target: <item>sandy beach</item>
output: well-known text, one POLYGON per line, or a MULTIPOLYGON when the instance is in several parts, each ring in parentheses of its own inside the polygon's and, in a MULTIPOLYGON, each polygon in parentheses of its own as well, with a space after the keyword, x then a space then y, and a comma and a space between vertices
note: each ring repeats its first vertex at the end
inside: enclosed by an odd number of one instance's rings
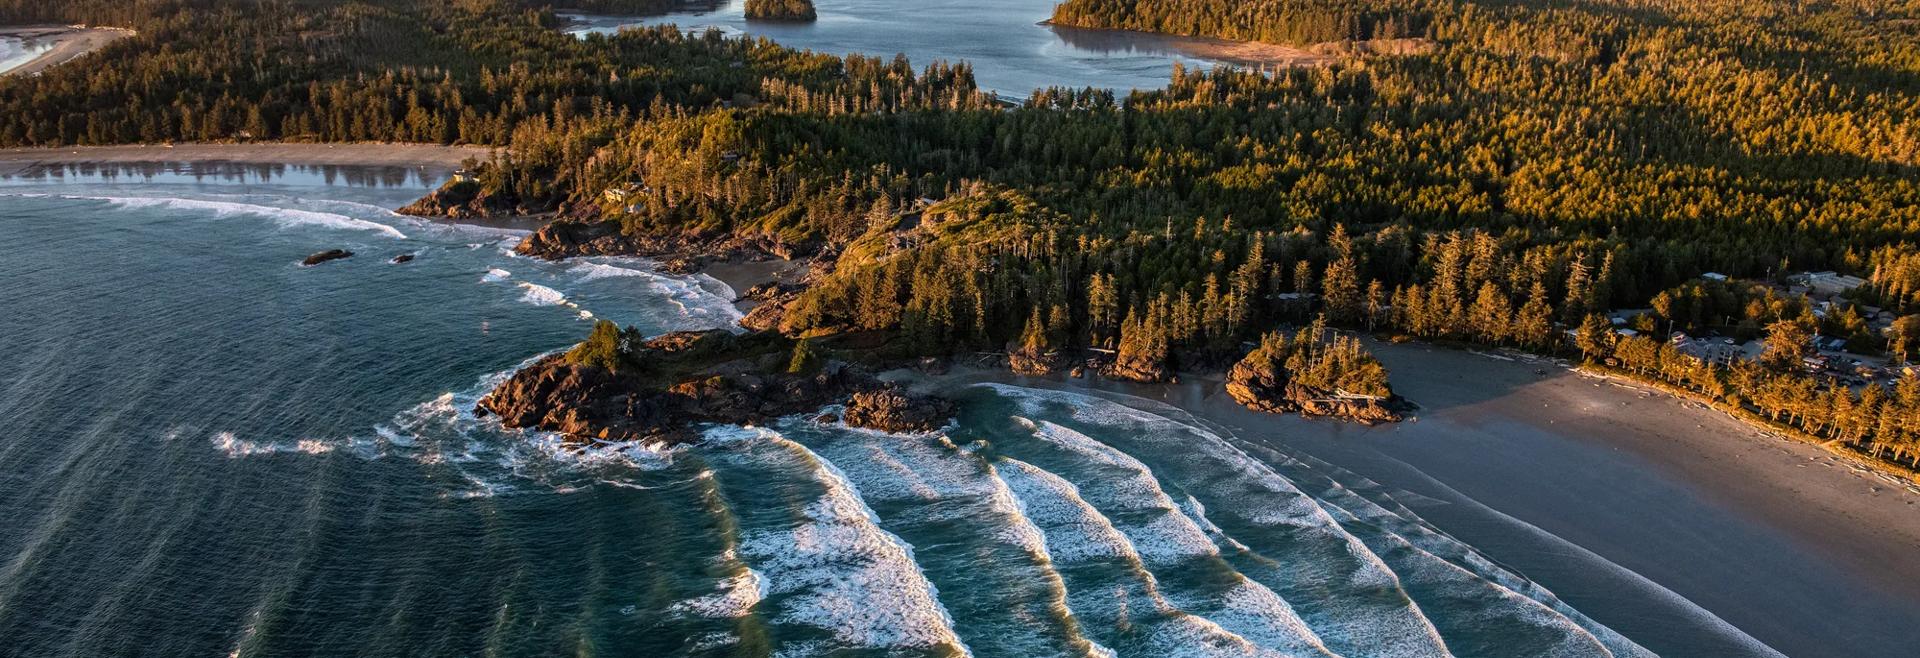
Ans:
POLYGON ((33 59, 0 75, 35 75, 51 67, 72 61, 119 39, 134 35, 131 30, 115 28, 81 28, 55 25, 0 28, 0 37, 12 37, 44 43, 52 43, 51 47, 33 59))
POLYGON ((1776 438, 1720 412, 1661 393, 1579 373, 1555 361, 1514 354, 1483 354, 1416 344, 1382 345, 1375 351, 1392 370, 1395 389, 1423 407, 1407 422, 1379 427, 1251 413, 1222 395, 1217 380, 1152 387, 1075 380, 1018 378, 1002 373, 963 373, 948 381, 985 380, 1149 398, 1185 409, 1235 440, 1345 470, 1355 482, 1379 484, 1440 528, 1541 583, 1582 611, 1665 656, 1904 656, 1920 641, 1920 493, 1855 468, 1817 446, 1776 438))
MULTIPOLYGON (((733 290, 736 296, 743 295, 754 286, 777 281, 790 281, 806 272, 807 261, 775 259, 763 261, 716 262, 707 265, 700 271, 726 284, 733 290)), ((743 312, 750 311, 760 303, 754 300, 736 299, 734 304, 743 312)))
POLYGON ((0 176, 11 176, 44 166, 174 163, 233 163, 302 166, 430 166, 452 170, 468 157, 482 159, 488 158, 489 148, 474 146, 449 146, 432 144, 373 143, 323 144, 299 143, 240 143, 231 144, 130 145, 0 149, 0 176))

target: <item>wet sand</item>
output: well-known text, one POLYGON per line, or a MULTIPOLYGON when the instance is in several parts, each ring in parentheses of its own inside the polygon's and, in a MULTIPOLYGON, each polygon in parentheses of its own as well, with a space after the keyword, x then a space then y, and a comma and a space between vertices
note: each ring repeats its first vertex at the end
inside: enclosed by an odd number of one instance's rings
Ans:
POLYGON ((130 30, 111 28, 78 28, 57 26, 32 26, 0 28, 0 37, 17 37, 42 42, 52 42, 52 47, 33 59, 0 75, 35 75, 51 67, 72 61, 117 40, 135 34, 130 30))
POLYGON ((1350 472, 1354 479, 1378 483, 1438 527, 1549 588, 1583 612, 1664 656, 1883 656, 1908 655, 1920 642, 1920 495, 1868 473, 1857 472, 1817 446, 1779 439, 1718 412, 1667 395, 1577 373, 1554 361, 1406 344, 1375 346, 1392 373, 1396 390, 1423 406, 1409 422, 1379 427, 1253 413, 1233 403, 1213 380, 1153 387, 980 373, 958 377, 1144 397, 1179 406, 1232 437, 1350 472))
POLYGON ((449 169, 456 168, 467 158, 487 159, 490 149, 476 146, 448 146, 432 144, 369 143, 324 144, 292 143, 128 145, 0 149, 0 176, 11 176, 45 166, 90 164, 95 165, 172 163, 227 163, 307 166, 431 166, 449 169))
MULTIPOLYGON (((721 281, 734 291, 735 296, 743 295, 752 287, 769 282, 790 280, 803 274, 806 268, 806 261, 777 259, 764 261, 717 262, 706 265, 701 272, 721 281)), ((752 300, 736 299, 735 304, 743 313, 751 310, 760 303, 752 300)))

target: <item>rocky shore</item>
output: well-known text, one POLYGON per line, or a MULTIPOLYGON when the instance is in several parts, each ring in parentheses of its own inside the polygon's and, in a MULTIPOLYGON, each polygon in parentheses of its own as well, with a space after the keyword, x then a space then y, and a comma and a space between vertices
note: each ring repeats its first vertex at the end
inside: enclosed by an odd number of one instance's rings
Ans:
POLYGON ((791 259, 812 255, 809 249, 773 240, 742 238, 727 235, 711 236, 676 234, 637 236, 622 232, 618 222, 568 218, 551 222, 532 233, 516 247, 516 252, 522 255, 551 260, 580 256, 627 256, 670 257, 688 261, 708 259, 757 259, 772 258, 791 259))
POLYGON ((781 336, 763 333, 737 336, 723 329, 703 332, 676 332, 645 341, 622 356, 635 366, 611 368, 582 360, 573 352, 550 356, 516 373, 479 401, 475 413, 495 415, 508 428, 539 428, 575 437, 672 444, 697 439, 693 426, 704 423, 764 424, 784 416, 808 413, 833 404, 846 404, 845 420, 849 425, 891 432, 928 431, 940 427, 954 416, 951 402, 910 393, 877 380, 864 368, 829 358, 801 367, 793 351, 804 348, 781 336))
POLYGON ((1316 323, 1289 337, 1285 332, 1273 332, 1228 371, 1224 388, 1232 399, 1250 410, 1268 413, 1290 413, 1352 420, 1366 425, 1402 421, 1402 411, 1412 407, 1388 386, 1385 369, 1356 339, 1336 334, 1330 342, 1325 329, 1316 323))
POLYGON ((1229 371, 1225 389, 1231 398, 1246 408, 1267 413, 1297 413, 1307 416, 1331 417, 1351 420, 1367 425, 1403 420, 1402 410, 1408 405, 1399 397, 1384 398, 1343 396, 1339 392, 1315 387, 1292 381, 1281 369, 1265 368, 1243 361, 1229 371))

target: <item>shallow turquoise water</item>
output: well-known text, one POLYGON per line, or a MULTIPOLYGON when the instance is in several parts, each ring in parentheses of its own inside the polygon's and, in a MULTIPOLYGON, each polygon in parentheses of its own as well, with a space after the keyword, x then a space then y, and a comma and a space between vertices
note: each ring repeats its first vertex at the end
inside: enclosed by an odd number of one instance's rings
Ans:
POLYGON ((596 316, 658 332, 725 325, 737 317, 718 281, 654 275, 642 260, 546 263, 510 256, 513 231, 425 223, 385 212, 421 193, 430 173, 288 170, 185 174, 167 170, 12 181, 0 187, 0 378, 0 654, 25 656, 544 655, 1102 655, 1487 656, 1650 654, 1422 521, 1382 490, 1349 489, 1325 470, 1276 453, 1259 455, 1176 411, 1079 394, 987 385, 957 390, 966 411, 945 433, 903 437, 791 419, 766 428, 715 427, 699 445, 663 451, 616 443, 572 448, 549 436, 503 430, 469 414, 474 399, 518 364, 577 340, 596 316), (298 259, 325 248, 349 248, 355 257, 307 268, 298 259))

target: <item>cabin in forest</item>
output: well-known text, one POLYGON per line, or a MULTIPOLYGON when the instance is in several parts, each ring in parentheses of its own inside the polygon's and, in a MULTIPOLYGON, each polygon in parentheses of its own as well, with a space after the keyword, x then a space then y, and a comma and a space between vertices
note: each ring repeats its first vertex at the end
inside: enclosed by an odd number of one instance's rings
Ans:
POLYGON ((1800 273, 1790 278, 1791 282, 1806 286, 1812 292, 1828 295, 1837 295, 1847 292, 1865 285, 1866 281, 1859 277, 1838 274, 1832 271, 1800 273))

